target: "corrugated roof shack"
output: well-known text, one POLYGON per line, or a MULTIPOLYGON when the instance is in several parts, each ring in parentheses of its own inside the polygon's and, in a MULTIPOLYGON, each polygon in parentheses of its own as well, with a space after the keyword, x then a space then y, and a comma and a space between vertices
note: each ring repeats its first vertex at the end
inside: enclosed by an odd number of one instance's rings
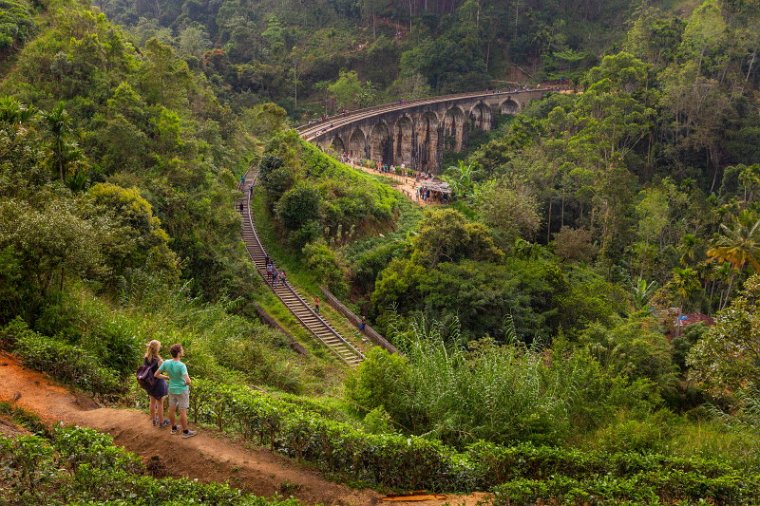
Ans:
POLYGON ((418 198, 427 202, 435 202, 444 204, 453 201, 455 196, 451 188, 448 183, 434 180, 421 182, 416 188, 418 198))

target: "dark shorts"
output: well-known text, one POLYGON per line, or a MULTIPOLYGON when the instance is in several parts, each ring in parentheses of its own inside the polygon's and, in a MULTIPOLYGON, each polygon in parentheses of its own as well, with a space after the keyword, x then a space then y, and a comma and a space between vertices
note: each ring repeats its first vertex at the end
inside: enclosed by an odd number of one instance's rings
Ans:
POLYGON ((152 397, 159 400, 166 396, 168 393, 168 386, 167 381, 161 378, 157 378, 152 388, 147 390, 148 394, 152 397))

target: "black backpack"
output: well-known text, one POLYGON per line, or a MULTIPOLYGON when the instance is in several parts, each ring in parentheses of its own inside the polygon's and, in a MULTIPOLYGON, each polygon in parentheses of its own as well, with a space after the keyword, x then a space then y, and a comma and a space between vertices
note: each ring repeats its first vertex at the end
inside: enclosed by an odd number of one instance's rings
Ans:
POLYGON ((144 389, 148 390, 154 386, 156 379, 153 372, 152 368, 152 364, 143 363, 141 366, 139 366, 136 372, 136 377, 139 385, 144 389))

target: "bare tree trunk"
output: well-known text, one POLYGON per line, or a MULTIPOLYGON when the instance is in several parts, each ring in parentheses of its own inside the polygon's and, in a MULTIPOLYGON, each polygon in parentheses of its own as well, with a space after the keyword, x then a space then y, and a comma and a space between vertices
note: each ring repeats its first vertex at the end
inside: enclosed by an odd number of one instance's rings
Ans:
POLYGON ((745 79, 745 83, 748 82, 751 75, 756 58, 757 51, 753 50, 751 59, 749 64, 747 73, 745 79))

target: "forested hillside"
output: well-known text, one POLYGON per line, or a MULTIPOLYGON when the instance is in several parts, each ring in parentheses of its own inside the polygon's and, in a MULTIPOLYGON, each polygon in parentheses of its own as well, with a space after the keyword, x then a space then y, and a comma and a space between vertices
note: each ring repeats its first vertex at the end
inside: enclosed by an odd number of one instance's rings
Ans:
POLYGON ((549 2, 472 0, 369 0, 269 1, 257 2, 234 0, 220 2, 168 0, 137 2, 105 0, 95 3, 143 41, 152 36, 173 44, 193 65, 203 70, 225 98, 247 104, 262 100, 272 100, 287 108, 295 117, 386 100, 493 87, 507 87, 533 80, 578 79, 610 45, 619 43, 627 21, 637 6, 633 2, 617 1, 549 2), (338 80, 339 70, 345 70, 346 79, 338 80))
MULTIPOLYGON (((114 410, 146 408, 146 396, 133 379, 147 341, 182 342, 191 375, 191 421, 196 428, 300 460, 334 480, 387 491, 489 492, 492 504, 754 504, 760 489, 760 351, 760 4, 755 0, 706 0, 699 2, 552 2, 469 0, 178 1, 7 0, 0 11, 0 351, 114 410), (464 152, 448 154, 440 175, 456 193, 456 202, 422 208, 399 185, 400 174, 370 175, 299 139, 291 124, 340 109, 458 91, 511 87, 557 80, 573 90, 548 94, 515 115, 498 115, 495 130, 470 137, 464 152), (367 353, 362 364, 349 371, 304 331, 256 273, 241 239, 241 217, 250 211, 266 250, 313 307, 325 285, 358 315, 361 327, 339 318, 340 331, 354 336, 367 353), (375 326, 400 352, 392 355, 367 341, 364 324, 375 326), (256 312, 267 312, 290 336, 260 324, 256 312), (241 174, 257 173, 256 187, 240 192, 241 174), (251 196, 250 207, 237 207, 244 192, 251 196)), ((22 425, 38 435, 0 437, 0 488, 13 504, 128 500, 140 493, 168 505, 181 493, 199 503, 268 504, 231 487, 149 479, 146 468, 101 435, 82 429, 49 429, 21 410, 0 404, 0 422, 22 425), (114 484, 109 496, 92 492, 103 483, 114 484)), ((299 483, 283 482, 280 493, 298 495, 299 483)), ((324 303, 321 316, 335 320, 340 314, 324 303)), ((0 401, 24 403, 24 392, 0 401)))
POLYGON ((220 103, 203 75, 193 70, 169 46, 155 39, 137 48, 121 30, 83 2, 56 1, 41 7, 18 3, 18 25, 30 27, 8 51, 5 62, 9 70, 0 83, 0 189, 1 321, 11 323, 3 344, 24 356, 29 363, 96 393, 118 396, 134 386, 122 380, 132 374, 143 344, 151 339, 184 339, 190 354, 199 353, 198 374, 262 380, 287 390, 309 389, 314 374, 323 375, 320 358, 305 364, 294 359, 283 336, 265 329, 253 317, 253 300, 261 294, 239 237, 240 221, 234 209, 238 176, 259 153, 256 125, 282 123, 284 112, 273 108, 250 109, 237 116, 220 103), (21 47, 25 34, 35 34, 21 47), (255 371, 245 364, 258 363, 255 371))

